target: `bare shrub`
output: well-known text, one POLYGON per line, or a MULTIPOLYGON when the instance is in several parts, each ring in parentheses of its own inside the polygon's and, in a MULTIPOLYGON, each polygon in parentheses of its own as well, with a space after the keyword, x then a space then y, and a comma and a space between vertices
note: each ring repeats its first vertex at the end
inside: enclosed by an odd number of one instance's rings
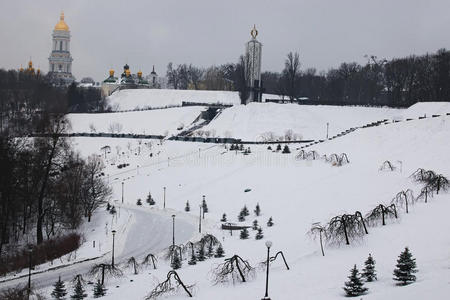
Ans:
POLYGON ((215 266, 211 272, 212 276, 212 280, 214 284, 225 283, 230 281, 234 284, 236 282, 245 282, 251 277, 255 276, 255 270, 248 262, 237 255, 232 256, 232 257, 225 259, 225 262, 215 266))
POLYGON ((325 226, 322 225, 318 222, 314 223, 313 223, 311 228, 309 232, 308 231, 308 235, 314 239, 316 239, 318 235, 319 237, 322 255, 325 256, 324 252, 323 243, 323 239, 326 238, 327 231, 325 226))
POLYGON ((145 300, 155 299, 166 294, 177 291, 181 286, 190 298, 192 295, 192 289, 195 285, 185 285, 180 278, 176 271, 172 270, 167 273, 167 279, 158 285, 151 291, 149 295, 145 297, 145 300))
POLYGON ((378 225, 381 220, 382 226, 386 225, 386 219, 390 218, 394 218, 397 219, 398 217, 396 208, 395 204, 391 204, 390 206, 386 206, 382 204, 380 204, 372 210, 366 215, 366 219, 368 223, 370 226, 374 226, 378 225))
POLYGON ((411 205, 413 204, 415 200, 412 190, 408 189, 405 191, 401 191, 398 193, 396 195, 391 202, 402 207, 405 206, 406 212, 407 214, 409 211, 409 205, 411 205))
POLYGON ((349 245, 351 240, 357 239, 361 238, 364 234, 363 225, 360 218, 359 219, 356 215, 345 214, 336 216, 331 219, 327 226, 327 242, 330 244, 339 245, 345 242, 345 244, 349 245))
POLYGON ((144 259, 141 264, 146 266, 151 265, 155 270, 157 267, 157 257, 151 253, 149 253, 144 259))
POLYGON ((381 166, 380 166, 379 170, 382 171, 394 171, 396 168, 390 161, 386 160, 386 162, 385 160, 381 166))
POLYGON ((89 275, 97 279, 101 280, 101 283, 103 286, 105 278, 119 278, 123 276, 123 274, 122 270, 115 265, 101 263, 92 266, 89 272, 89 275))
POLYGON ((135 275, 137 275, 139 271, 140 267, 139 263, 138 263, 134 257, 131 257, 127 260, 126 265, 127 267, 131 267, 132 268, 135 275))

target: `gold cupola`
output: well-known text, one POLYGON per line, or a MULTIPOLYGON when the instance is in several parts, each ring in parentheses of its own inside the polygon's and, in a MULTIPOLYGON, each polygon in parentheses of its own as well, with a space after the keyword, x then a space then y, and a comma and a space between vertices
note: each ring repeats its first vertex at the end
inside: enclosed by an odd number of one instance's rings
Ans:
POLYGON ((142 76, 142 71, 138 71, 137 74, 138 78, 141 78, 142 76))
POLYGON ((67 24, 65 23, 64 18, 64 12, 61 12, 60 19, 60 21, 55 25, 54 30, 57 31, 69 31, 69 28, 67 24))
POLYGON ((110 69, 109 72, 110 77, 114 77, 114 75, 115 71, 112 69, 110 69))
POLYGON ((131 74, 130 70, 128 69, 125 70, 126 77, 129 77, 131 74))

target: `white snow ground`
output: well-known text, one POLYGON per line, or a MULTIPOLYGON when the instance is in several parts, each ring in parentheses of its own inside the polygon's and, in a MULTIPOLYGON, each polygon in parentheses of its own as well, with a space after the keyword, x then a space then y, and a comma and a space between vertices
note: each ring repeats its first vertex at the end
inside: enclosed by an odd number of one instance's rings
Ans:
MULTIPOLYGON (((117 162, 126 161, 131 165, 124 170, 109 165, 108 173, 118 199, 121 192, 121 180, 125 178, 125 201, 132 206, 138 197, 144 199, 149 190, 157 201, 157 207, 162 210, 163 186, 167 188, 167 209, 178 211, 176 219, 191 216, 191 221, 195 221, 202 195, 206 195, 209 211, 205 231, 215 234, 223 241, 226 255, 239 254, 255 266, 266 257, 265 240, 274 241, 273 251, 283 250, 292 270, 286 271, 280 260, 272 264, 269 294, 274 299, 341 299, 343 295, 342 287, 354 263, 360 268, 370 252, 377 261, 378 281, 368 284, 369 292, 362 299, 447 299, 450 292, 450 237, 447 232, 450 225, 447 215, 450 205, 448 193, 435 196, 428 204, 420 203, 412 207, 410 213, 401 212, 400 219, 385 226, 369 228, 369 233, 363 240, 341 248, 327 247, 325 257, 321 256, 318 243, 310 240, 305 234, 314 221, 326 222, 332 215, 359 210, 364 213, 379 203, 388 203, 397 192, 410 188, 417 194, 419 187, 408 176, 419 167, 431 169, 450 178, 450 166, 448 160, 450 133, 450 116, 443 117, 390 124, 361 130, 311 148, 322 154, 347 152, 351 163, 342 167, 334 167, 322 161, 296 161, 295 153, 287 155, 268 151, 265 146, 252 147, 252 154, 247 156, 226 151, 222 146, 176 142, 153 143, 152 150, 136 155, 137 142, 132 140, 131 152, 114 159, 114 145, 108 160, 117 162), (245 204, 252 211, 258 202, 261 206, 263 216, 256 218, 263 227, 265 238, 259 242, 255 240, 253 230, 249 240, 240 240, 235 232, 233 236, 219 229, 221 213, 226 213, 230 221, 236 222, 239 211, 245 204), (418 262, 417 282, 406 287, 395 287, 392 275, 397 256, 408 245, 418 262), (381 172, 377 169, 387 158, 399 166, 396 172, 381 172), (274 217, 275 227, 268 228, 265 223, 270 215, 274 217), (193 210, 188 213, 182 212, 187 199, 193 210), (149 157, 150 152, 161 152, 158 156, 149 157), (251 192, 245 193, 245 188, 252 188, 251 192)), ((211 259, 190 267, 185 260, 179 274, 186 284, 196 283, 195 299, 258 299, 264 294, 265 272, 257 271, 256 278, 245 284, 213 286, 210 280, 210 269, 222 259, 211 259)), ((109 291, 105 299, 142 299, 169 271, 168 262, 160 261, 158 270, 145 270, 139 275, 132 275, 130 270, 125 278, 108 282, 109 291)), ((118 143, 127 144, 128 140, 76 138, 75 141, 84 154, 99 150, 102 145, 118 143)), ((185 295, 180 291, 168 299, 185 299, 185 295)), ((250 216, 245 223, 251 223, 256 217, 250 216)))
MULTIPOLYGON (((166 217, 166 223, 146 223, 145 218, 133 229, 151 235, 155 232, 167 238, 154 247, 156 252, 170 244, 170 215, 175 212, 177 228, 186 226, 186 230, 176 236, 177 243, 181 243, 190 237, 194 242, 200 236, 192 233, 197 225, 198 206, 205 194, 210 213, 205 216, 204 231, 217 235, 223 243, 227 258, 237 253, 255 266, 266 256, 265 240, 273 241, 273 252, 283 250, 291 269, 287 271, 279 259, 271 265, 269 294, 272 299, 340 299, 344 298, 342 287, 354 263, 360 268, 370 252, 377 261, 378 281, 366 284, 370 293, 357 299, 397 299, 402 300, 447 299, 450 292, 450 220, 447 215, 450 208, 450 193, 442 193, 429 201, 412 206, 408 215, 402 209, 399 221, 390 221, 385 227, 369 227, 369 233, 361 242, 352 242, 352 246, 326 247, 325 258, 321 256, 319 244, 305 235, 313 222, 325 222, 337 214, 359 210, 364 213, 380 203, 389 203, 397 192, 411 188, 417 194, 420 186, 412 182, 409 175, 420 167, 436 171, 450 178, 450 166, 448 160, 450 133, 450 116, 408 121, 359 130, 342 137, 308 148, 326 154, 346 152, 351 163, 338 168, 322 161, 300 161, 295 159, 296 150, 291 154, 273 153, 264 146, 252 146, 250 156, 228 151, 221 145, 164 141, 162 145, 154 140, 138 144, 138 140, 98 138, 73 138, 74 145, 86 156, 93 153, 105 156, 99 149, 108 144, 112 151, 106 154, 107 174, 114 190, 114 200, 120 200, 122 180, 126 205, 132 210, 138 197, 144 200, 150 190, 157 203, 151 210, 145 203, 138 211, 155 213, 166 217), (224 212, 230 221, 236 222, 239 211, 245 205, 252 211, 257 203, 261 204, 262 216, 257 218, 252 215, 244 222, 249 224, 256 218, 264 231, 264 239, 257 242, 251 229, 249 240, 240 240, 236 231, 233 236, 221 230, 219 220, 224 212), (409 246, 418 264, 417 282, 405 287, 396 287, 391 277, 397 257, 405 246, 409 246), (393 172, 379 172, 379 167, 385 159, 394 162, 398 168, 393 172), (268 228, 265 224, 271 215, 276 226, 268 228), (166 189, 166 210, 162 208, 164 185, 166 189), (183 211, 187 199, 190 203, 191 212, 187 213, 183 211), (129 163, 129 167, 118 169, 117 164, 129 163)), ((265 273, 258 269, 255 278, 244 284, 212 285, 210 275, 211 268, 224 260, 213 258, 190 267, 185 260, 179 273, 186 284, 195 284, 195 299, 260 299, 264 296, 265 273)), ((160 259, 157 270, 144 269, 139 275, 132 275, 131 270, 126 271, 126 277, 107 281, 107 299, 143 299, 170 270, 169 263, 160 259)), ((445 115, 447 107, 439 108, 431 104, 416 111, 420 116, 424 110, 445 115)), ((167 299, 186 299, 182 290, 167 299)), ((88 286, 88 293, 92 299, 92 287, 88 286)), ((43 293, 50 294, 51 288, 46 288, 43 293)), ((140 253, 132 253, 141 259, 140 253)), ((135 243, 142 237, 138 234, 135 243)), ((292 151, 296 145, 290 145, 292 151)))
MULTIPOLYGON (((240 104, 239 92, 227 91, 186 90, 160 89, 135 89, 133 90, 122 90, 114 93, 108 97, 108 103, 114 111, 164 107, 169 106, 181 106, 182 102, 208 103, 213 104, 228 104, 235 105, 240 104)), ((263 94, 263 101, 267 98, 272 99, 276 99, 280 96, 268 94, 263 94)))

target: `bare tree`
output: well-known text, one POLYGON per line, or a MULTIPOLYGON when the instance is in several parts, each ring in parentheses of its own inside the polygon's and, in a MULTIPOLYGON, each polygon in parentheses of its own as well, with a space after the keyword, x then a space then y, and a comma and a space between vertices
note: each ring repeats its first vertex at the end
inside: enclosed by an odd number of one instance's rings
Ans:
POLYGON ((396 168, 395 167, 390 161, 386 160, 386 162, 385 160, 381 166, 380 166, 379 170, 382 171, 394 171, 396 168))
POLYGON ((194 286, 195 285, 185 285, 180 278, 176 271, 172 270, 167 273, 167 279, 161 283, 156 286, 150 293, 149 295, 145 297, 145 300, 155 299, 161 296, 177 290, 181 286, 188 295, 190 297, 192 297, 192 293, 191 291, 194 286))
POLYGON ((98 279, 101 278, 101 283, 103 286, 105 278, 105 277, 110 278, 118 278, 123 276, 123 274, 122 270, 115 265, 101 263, 92 266, 89 272, 89 275, 98 279))
POLYGON ((285 67, 282 73, 282 79, 285 94, 288 96, 291 101, 296 99, 299 97, 300 87, 300 65, 299 54, 290 52, 287 56, 285 63, 285 67))
POLYGON ((127 261, 126 266, 128 267, 132 267, 135 275, 138 274, 139 268, 140 267, 139 264, 134 257, 130 257, 127 261))
POLYGON ((409 211, 409 205, 414 203, 415 199, 412 190, 408 189, 405 191, 401 191, 398 193, 396 195, 393 199, 391 203, 393 203, 401 206, 405 205, 406 213, 410 212, 409 211))
POLYGON ((232 281, 234 285, 235 281, 247 282, 246 281, 249 277, 254 276, 254 269, 248 262, 237 255, 232 256, 232 257, 225 259, 225 262, 218 265, 211 271, 214 284, 223 283, 232 281))
POLYGON ((350 244, 350 239, 354 239, 361 238, 364 234, 364 230, 362 230, 364 227, 361 222, 361 219, 355 215, 345 214, 336 216, 331 219, 327 226, 327 238, 329 243, 338 245, 344 242, 348 245, 350 244))
POLYGON ((386 219, 389 218, 393 218, 397 219, 398 218, 395 204, 391 204, 390 206, 386 206, 382 204, 380 204, 372 210, 366 215, 366 219, 369 225, 373 226, 377 225, 380 219, 381 219, 383 227, 385 224, 386 226, 386 219))
POLYGON ((151 253, 147 255, 142 262, 142 265, 152 265, 155 270, 157 268, 156 263, 157 263, 157 259, 156 256, 151 253))
POLYGON ((315 239, 319 236, 320 243, 322 255, 325 256, 324 252, 323 243, 323 236, 326 235, 327 231, 326 232, 326 227, 323 226, 318 222, 314 223, 313 223, 311 228, 308 234, 315 239))
POLYGON ((167 69, 166 77, 168 78, 168 84, 172 86, 174 90, 179 88, 180 77, 178 71, 178 69, 174 69, 172 62, 169 62, 167 69))
POLYGON ((428 185, 423 188, 422 189, 418 197, 417 196, 417 200, 422 199, 424 199, 424 202, 427 203, 429 197, 433 197, 433 189, 432 187, 428 185))
POLYGON ((191 64, 190 64, 188 68, 188 72, 190 80, 195 90, 198 90, 200 81, 202 79, 204 72, 204 70, 196 67, 191 64))
POLYGON ((86 180, 84 184, 83 203, 85 213, 88 218, 88 222, 90 222, 92 214, 96 209, 107 202, 112 193, 111 189, 104 181, 102 177, 102 172, 104 168, 103 162, 99 158, 97 155, 90 155, 88 159, 85 170, 86 170, 86 180))

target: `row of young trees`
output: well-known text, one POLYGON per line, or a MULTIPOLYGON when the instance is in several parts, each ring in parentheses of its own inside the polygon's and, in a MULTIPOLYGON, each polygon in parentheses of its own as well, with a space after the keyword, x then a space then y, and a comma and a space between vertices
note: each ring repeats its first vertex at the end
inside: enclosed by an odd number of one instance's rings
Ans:
MULTIPOLYGON (((442 48, 435 53, 418 56, 414 55, 405 58, 379 59, 375 56, 366 56, 367 62, 362 65, 355 62, 343 63, 337 68, 331 68, 327 71, 319 72, 313 68, 302 70, 300 54, 291 52, 287 54, 282 72, 262 72, 261 79, 266 93, 285 96, 291 100, 297 100, 303 97, 317 104, 350 105, 387 105, 397 107, 408 106, 419 101, 448 101, 450 97, 450 51, 442 48)), ((249 60, 242 55, 236 63, 229 63, 204 69, 184 64, 179 65, 175 68, 171 62, 167 67, 167 76, 169 85, 176 89, 232 90, 240 92, 241 99, 247 99, 249 94, 248 69, 246 65, 249 60)))
POLYGON ((30 241, 34 240, 37 244, 41 244, 45 238, 55 237, 67 229, 77 229, 85 216, 89 222, 93 212, 108 200, 111 190, 103 180, 103 170, 104 166, 99 156, 92 156, 85 160, 78 155, 71 147, 67 139, 60 135, 65 132, 69 125, 63 115, 48 115, 39 124, 38 128, 41 136, 32 138, 19 138, 7 133, 0 134, 0 192, 0 256, 5 244, 13 245, 30 236, 35 236, 30 241))

